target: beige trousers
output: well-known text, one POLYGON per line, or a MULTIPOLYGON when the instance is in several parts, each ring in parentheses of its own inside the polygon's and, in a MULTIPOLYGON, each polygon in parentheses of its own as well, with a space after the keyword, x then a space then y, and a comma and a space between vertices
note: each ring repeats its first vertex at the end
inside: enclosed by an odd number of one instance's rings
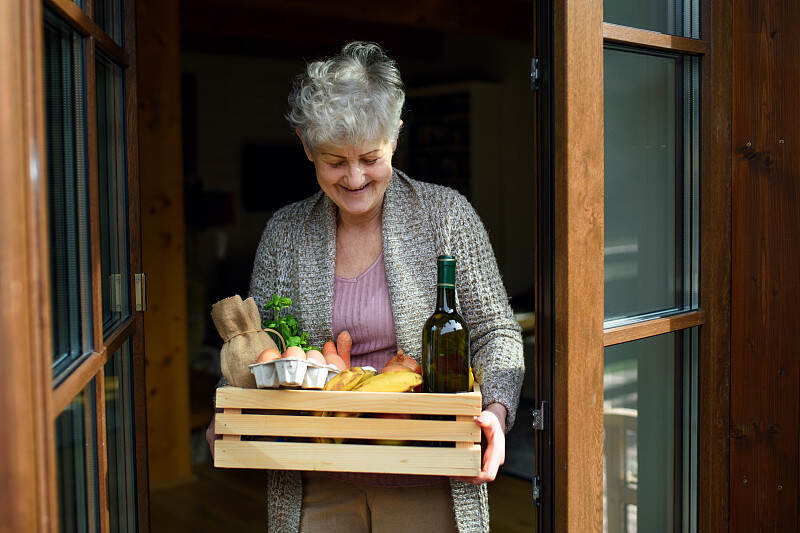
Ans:
POLYGON ((419 487, 375 487, 350 484, 333 479, 322 473, 308 472, 303 474, 303 498, 300 525, 300 533, 410 533, 457 533, 450 486, 447 481, 435 485, 419 487))

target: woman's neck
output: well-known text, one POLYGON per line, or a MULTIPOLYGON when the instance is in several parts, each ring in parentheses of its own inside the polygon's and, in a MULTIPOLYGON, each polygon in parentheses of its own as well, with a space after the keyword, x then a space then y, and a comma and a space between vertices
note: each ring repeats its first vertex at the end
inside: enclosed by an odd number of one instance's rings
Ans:
POLYGON ((347 217, 337 219, 335 274, 340 277, 347 278, 352 278, 356 277, 366 270, 376 259, 382 251, 382 218, 379 212, 376 217, 351 219, 347 217))
POLYGON ((337 221, 337 231, 349 233, 363 233, 380 232, 382 224, 382 209, 378 208, 373 211, 368 213, 357 215, 352 215, 338 210, 337 221))

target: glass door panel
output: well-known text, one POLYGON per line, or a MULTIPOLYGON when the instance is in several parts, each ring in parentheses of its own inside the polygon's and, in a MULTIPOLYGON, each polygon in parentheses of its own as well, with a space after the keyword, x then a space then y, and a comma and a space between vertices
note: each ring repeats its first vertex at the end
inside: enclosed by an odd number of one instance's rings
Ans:
POLYGON ((81 533, 99 531, 99 522, 97 456, 97 444, 95 380, 93 378, 87 387, 75 397, 55 421, 58 486, 59 528, 61 533, 81 533))
POLYGON ((83 39, 65 22, 46 9, 44 15, 44 71, 47 156, 48 210, 49 217, 53 343, 54 355, 53 362, 54 384, 58 384, 84 355, 92 351, 91 285, 89 262, 88 172, 86 158, 85 79, 83 39))
POLYGON ((97 123, 100 235, 103 325, 104 334, 108 334, 130 315, 130 276, 128 246, 128 222, 127 183, 124 124, 125 117, 124 98, 124 75, 122 69, 99 52, 96 59, 97 123))
POLYGON ((695 495, 697 426, 696 385, 698 350, 696 329, 670 333, 605 348, 604 388, 604 531, 609 533, 672 532, 679 523, 681 531, 692 531, 696 513, 694 502, 695 495))
POLYGON ((110 531, 122 533, 137 531, 134 421, 133 402, 132 357, 131 341, 129 340, 112 357, 105 366, 106 435, 107 439, 108 473, 108 502, 110 522, 110 531))
POLYGON ((622 48, 608 48, 604 51, 605 87, 605 311, 606 328, 624 322, 651 318, 654 313, 675 312, 697 307, 697 264, 698 250, 696 204, 696 135, 697 111, 694 83, 695 74, 691 60, 669 55, 642 53, 622 48))
POLYGON ((100 28, 120 46, 124 46, 123 37, 123 21, 122 0, 95 0, 94 7, 94 19, 100 28))
POLYGON ((672 531, 674 487, 676 426, 675 421, 675 407, 676 343, 675 334, 667 334, 605 348, 604 381, 604 466, 605 470, 604 531, 622 533, 672 531))
POLYGON ((694 38, 699 38, 699 18, 698 3, 690 0, 604 0, 603 9, 604 21, 616 24, 673 35, 694 38))

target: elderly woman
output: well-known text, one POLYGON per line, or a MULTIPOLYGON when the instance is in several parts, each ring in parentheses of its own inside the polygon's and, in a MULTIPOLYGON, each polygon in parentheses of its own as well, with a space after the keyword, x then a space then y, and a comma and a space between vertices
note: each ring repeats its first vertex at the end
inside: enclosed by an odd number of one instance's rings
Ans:
MULTIPOLYGON (((394 62, 374 43, 353 42, 332 59, 310 63, 290 94, 288 118, 315 170, 321 192, 278 210, 267 224, 257 250, 250 290, 260 308, 274 292, 293 299, 293 311, 314 343, 320 345, 346 328, 353 335, 352 365, 381 367, 400 349, 420 360, 423 323, 434 309, 437 255, 456 256, 460 310, 470 329, 472 366, 481 382, 484 410, 476 419, 487 441, 480 476, 464 479, 418 476, 270 471, 268 498, 269 530, 290 532, 431 531, 484 532, 490 528, 486 482, 494 479, 505 455, 505 433, 514 421, 523 374, 522 343, 485 229, 468 201, 452 189, 414 180, 392 167, 405 97, 401 78, 394 62)), ((213 448, 213 424, 208 433, 213 448)))

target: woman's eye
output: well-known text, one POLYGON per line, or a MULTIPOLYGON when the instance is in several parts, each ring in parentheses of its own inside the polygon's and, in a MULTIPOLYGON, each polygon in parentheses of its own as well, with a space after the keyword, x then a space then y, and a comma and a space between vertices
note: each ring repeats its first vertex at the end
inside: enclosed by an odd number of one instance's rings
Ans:
POLYGON ((364 160, 364 162, 368 165, 372 165, 379 159, 372 159, 368 160, 364 160))
POLYGON ((329 163, 330 166, 334 168, 338 168, 344 165, 344 162, 340 161, 341 162, 329 163))

